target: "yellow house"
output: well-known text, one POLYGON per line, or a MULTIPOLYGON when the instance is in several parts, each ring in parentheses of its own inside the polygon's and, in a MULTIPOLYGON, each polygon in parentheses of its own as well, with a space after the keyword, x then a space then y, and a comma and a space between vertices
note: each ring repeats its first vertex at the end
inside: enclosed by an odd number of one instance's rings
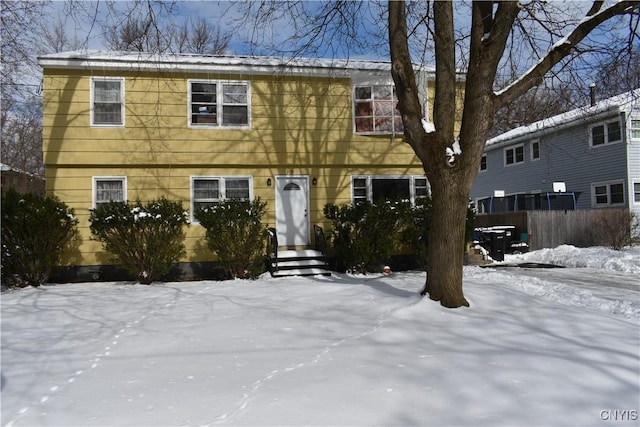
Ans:
MULTIPOLYGON (((91 239, 88 221, 90 209, 109 200, 150 200, 162 197, 180 201, 189 210, 227 198, 258 198, 267 202, 266 224, 275 229, 280 247, 306 248, 313 244, 313 225, 327 226, 322 210, 326 203, 339 204, 399 194, 412 200, 430 191, 420 162, 402 136, 402 121, 398 114, 389 63, 371 61, 131 53, 111 52, 68 52, 39 57, 44 76, 44 161, 46 168, 46 190, 75 209, 83 241, 71 262, 78 271, 91 271, 110 262, 100 243, 91 239)), ((213 261, 213 256, 205 249, 203 228, 194 221, 187 229, 185 265, 213 261)), ((425 118, 430 120, 434 78, 433 69, 417 69, 425 118)))

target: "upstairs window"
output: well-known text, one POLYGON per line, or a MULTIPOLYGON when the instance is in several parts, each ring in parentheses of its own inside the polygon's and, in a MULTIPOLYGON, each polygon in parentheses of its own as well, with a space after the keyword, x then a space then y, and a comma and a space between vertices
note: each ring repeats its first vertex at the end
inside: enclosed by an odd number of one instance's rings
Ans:
POLYGON ((630 134, 632 139, 640 140, 640 118, 632 117, 630 121, 630 134))
POLYGON ((352 199, 354 204, 364 201, 368 201, 372 203, 376 203, 380 201, 399 200, 408 200, 414 203, 417 198, 429 196, 429 187, 427 179, 423 176, 354 176, 352 179, 352 199))
POLYGON ((506 166, 515 164, 524 163, 524 145, 519 145, 517 146, 504 149, 504 163, 506 166))
POLYGON ((634 182, 634 202, 636 203, 640 203, 640 182, 634 182))
POLYGON ((102 204, 112 202, 122 202, 126 201, 126 177, 118 176, 113 176, 109 177, 93 177, 93 207, 95 208, 102 204))
POLYGON ((403 125, 401 116, 396 107, 398 101, 395 93, 395 89, 393 85, 374 85, 372 86, 356 86, 354 90, 354 110, 355 132, 361 134, 390 134, 403 132, 403 125))
POLYGON ((485 153, 481 158, 481 160, 479 170, 482 171, 486 171, 487 169, 487 156, 485 153))
POLYGON ((91 125, 98 126, 124 126, 124 78, 97 77, 91 78, 91 125))
POLYGON ((243 176, 212 177, 206 176, 201 176, 199 177, 192 177, 191 194, 191 208, 192 214, 198 210, 215 204, 225 199, 251 200, 252 196, 251 191, 251 177, 243 176))
POLYGON ((189 99, 190 127, 236 127, 245 128, 249 126, 250 108, 250 83, 245 81, 189 81, 189 99))
POLYGON ((531 142, 531 160, 539 160, 540 158, 540 142, 537 140, 531 142))
POLYGON ((590 144, 592 147, 596 147, 618 142, 622 141, 621 132, 620 120, 613 121, 596 125, 590 127, 590 144))
POLYGON ((595 207, 603 207, 617 205, 624 205, 625 201, 624 194, 624 186, 622 182, 613 182, 609 183, 602 183, 592 184, 592 202, 595 207))

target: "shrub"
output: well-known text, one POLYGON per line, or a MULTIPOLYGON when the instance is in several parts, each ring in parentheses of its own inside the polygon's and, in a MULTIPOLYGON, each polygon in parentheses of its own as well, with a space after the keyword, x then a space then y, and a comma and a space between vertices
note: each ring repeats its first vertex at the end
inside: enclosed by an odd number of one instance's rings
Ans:
POLYGON ((338 269, 343 271, 347 270, 362 273, 379 271, 389 260, 394 248, 398 247, 400 230, 404 227, 405 219, 410 207, 407 201, 382 202, 375 206, 369 202, 362 202, 355 205, 347 205, 337 206, 333 204, 327 204, 324 209, 324 216, 332 222, 330 238, 338 264, 338 269))
POLYGON ((603 244, 608 246, 615 250, 620 250, 624 247, 630 245, 634 236, 638 233, 640 223, 633 212, 627 209, 605 209, 594 212, 591 221, 591 228, 597 240, 603 244))
POLYGON ((264 272, 266 249, 267 228, 262 223, 262 218, 265 214, 266 204, 258 199, 249 201, 230 199, 199 210, 194 213, 195 217, 206 230, 205 237, 207 247, 217 256, 220 263, 230 276, 234 278, 254 278, 264 272))
POLYGON ((183 226, 188 223, 188 214, 184 210, 180 202, 172 202, 163 198, 143 205, 140 201, 134 203, 116 202, 106 203, 91 211, 90 228, 95 239, 103 243, 104 249, 111 254, 116 264, 120 264, 142 284, 149 284, 167 274, 172 264, 178 261, 185 254, 183 226))
POLYGON ((18 286, 38 286, 46 283, 53 268, 59 264, 63 253, 73 239, 78 237, 77 226, 78 221, 74 217, 74 211, 58 199, 52 196, 46 197, 30 194, 19 194, 13 188, 2 193, 2 238, 2 278, 5 283, 13 283, 18 286))

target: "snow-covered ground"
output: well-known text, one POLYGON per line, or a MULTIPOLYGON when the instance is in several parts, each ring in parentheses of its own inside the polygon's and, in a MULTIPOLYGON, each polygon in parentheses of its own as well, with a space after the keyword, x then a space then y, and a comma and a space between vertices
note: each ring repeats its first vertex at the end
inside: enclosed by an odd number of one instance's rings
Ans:
POLYGON ((382 275, 273 279, 267 275, 256 281, 164 283, 147 286, 122 283, 96 283, 53 285, 2 293, 2 426, 356 425, 519 426, 581 425, 640 425, 640 247, 619 253, 600 248, 580 249, 564 246, 507 258, 506 263, 537 262, 561 264, 572 268, 560 269, 567 281, 543 274, 543 269, 465 267, 464 288, 472 307, 450 310, 417 295, 424 281, 424 273, 411 272, 382 275), (606 282, 593 293, 594 278, 614 275, 626 284, 610 296, 606 282))

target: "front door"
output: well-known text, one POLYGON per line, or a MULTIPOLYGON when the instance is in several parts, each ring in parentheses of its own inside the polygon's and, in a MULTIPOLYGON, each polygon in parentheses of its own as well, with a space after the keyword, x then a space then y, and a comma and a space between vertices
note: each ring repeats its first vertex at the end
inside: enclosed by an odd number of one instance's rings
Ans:
POLYGON ((281 177, 276 177, 276 227, 278 242, 279 246, 305 246, 309 244, 308 193, 308 176, 283 176, 281 177))

